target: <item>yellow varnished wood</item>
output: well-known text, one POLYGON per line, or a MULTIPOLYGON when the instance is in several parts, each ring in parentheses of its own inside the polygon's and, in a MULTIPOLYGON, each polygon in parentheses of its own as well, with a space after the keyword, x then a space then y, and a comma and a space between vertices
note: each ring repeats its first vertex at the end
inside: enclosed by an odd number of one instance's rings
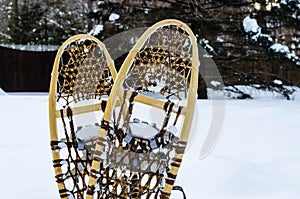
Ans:
MULTIPOLYGON (((76 35, 71 37, 64 42, 59 49, 55 58, 52 71, 49 92, 49 115, 50 137, 51 141, 59 141, 58 138, 57 123, 56 119, 61 117, 59 111, 57 108, 56 100, 57 96, 57 92, 58 72, 62 54, 63 54, 67 46, 72 42, 78 40, 90 40, 96 42, 98 46, 100 46, 104 54, 111 74, 114 79, 116 76, 116 72, 113 61, 110 56, 105 46, 101 41, 94 37, 89 35, 83 34, 79 34, 81 35, 76 35)), ((100 104, 95 105, 91 105, 82 107, 75 108, 75 114, 79 114, 88 112, 101 110, 100 104)), ((59 160, 60 156, 59 152, 52 150, 53 160, 59 160)), ((59 190, 63 190, 66 188, 64 182, 57 182, 58 188, 59 190)), ((57 166, 59 167, 55 167, 55 172, 56 176, 62 174, 61 167, 57 166)), ((67 199, 67 197, 62 197, 63 199, 67 199)))
MULTIPOLYGON (((137 54, 143 46, 151 34, 161 27, 172 25, 177 26, 181 28, 187 32, 192 43, 192 67, 191 72, 190 83, 188 93, 188 97, 187 106, 183 109, 181 114, 185 116, 181 134, 180 135, 180 142, 184 143, 187 141, 190 131, 194 110, 196 101, 196 97, 198 81, 198 68, 199 64, 197 43, 194 34, 188 26, 182 22, 177 20, 169 19, 157 23, 149 28, 141 37, 137 42, 129 53, 122 66, 115 81, 107 103, 106 109, 104 113, 103 119, 106 121, 110 121, 114 107, 115 107, 118 97, 123 98, 120 94, 122 91, 122 85, 123 81, 126 77, 135 58, 137 54)), ((164 101, 156 99, 146 96, 140 94, 135 97, 134 101, 139 102, 144 104, 162 109, 166 103, 164 101)), ((94 159, 92 165, 92 170, 99 171, 100 166, 100 162, 94 159)), ((170 171, 175 177, 178 172, 180 164, 179 162, 179 166, 171 166, 170 171)), ((163 190, 166 193, 171 193, 173 185, 166 183, 163 190)), ((102 128, 98 136, 102 138, 106 138, 107 131, 102 128)), ((96 182, 96 178, 90 178, 89 183, 89 187, 93 187, 96 182)), ((103 146, 97 144, 96 151, 103 151, 103 146)), ((178 154, 176 153, 174 157, 181 160, 184 154, 178 154)), ((86 199, 93 199, 93 195, 86 195, 86 199)))
MULTIPOLYGON (((87 113, 91 112, 100 111, 101 109, 101 104, 99 103, 97 104, 88 105, 84 106, 76 107, 72 108, 72 112, 74 116, 75 115, 87 113)), ((56 113, 56 118, 60 118, 61 117, 61 113, 60 110, 57 110, 56 113)), ((64 113, 63 115, 67 116, 67 110, 64 109, 63 111, 64 113)))

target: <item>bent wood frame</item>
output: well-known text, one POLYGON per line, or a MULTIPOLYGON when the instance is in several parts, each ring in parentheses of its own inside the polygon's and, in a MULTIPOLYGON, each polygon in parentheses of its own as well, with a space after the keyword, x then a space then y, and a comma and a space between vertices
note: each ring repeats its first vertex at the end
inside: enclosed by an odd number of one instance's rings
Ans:
MULTIPOLYGON (((57 123, 56 118, 60 117, 58 113, 60 110, 56 110, 56 98, 57 90, 58 72, 60 61, 61 56, 66 48, 71 42, 76 40, 87 39, 96 42, 101 48, 104 53, 108 66, 114 80, 116 77, 116 70, 113 61, 110 56, 105 46, 101 41, 94 37, 89 35, 84 34, 80 34, 71 37, 65 41, 59 49, 56 56, 53 67, 51 80, 50 84, 49 95, 49 117, 50 133, 50 137, 51 141, 58 141, 57 128, 57 123)), ((100 110, 98 106, 94 107, 77 107, 77 112, 75 109, 75 114, 90 112, 97 110, 100 110)), ((69 197, 62 195, 61 190, 65 190, 65 186, 64 182, 57 182, 58 188, 62 199, 66 199, 69 197)), ((58 151, 52 150, 53 161, 60 159, 60 155, 58 151)), ((56 176, 62 174, 61 167, 55 167, 55 172, 56 176)))
MULTIPOLYGON (((196 39, 191 29, 184 23, 180 21, 171 19, 167 19, 157 23, 148 29, 141 37, 129 53, 122 66, 119 72, 109 97, 105 111, 103 116, 103 120, 109 121, 112 115, 113 109, 117 103, 117 98, 120 97, 121 85, 133 62, 136 55, 143 46, 150 35, 155 32, 158 28, 170 25, 178 26, 185 30, 188 33, 192 43, 192 70, 190 79, 190 83, 188 93, 188 99, 187 106, 182 113, 185 117, 180 138, 180 142, 186 143, 188 139, 192 121, 193 119, 194 109, 196 101, 197 88, 198 84, 198 65, 199 67, 198 49, 196 39)), ((176 164, 172 164, 169 173, 173 176, 170 180, 167 177, 165 185, 163 189, 161 198, 169 198, 173 187, 173 183, 169 183, 170 181, 174 182, 178 172, 183 156, 184 150, 180 154, 176 152, 174 159, 176 159, 176 164)), ((139 95, 137 97, 141 103, 157 107, 163 108, 164 101, 139 95)), ((99 170, 100 162, 95 160, 100 158, 95 156, 97 155, 94 155, 91 170, 99 170)), ((90 176, 89 181, 89 188, 96 184, 96 178, 90 176)), ((106 130, 102 128, 99 133, 98 138, 105 138, 106 134, 106 130)), ((97 143, 95 151, 103 151, 103 146, 97 143)), ((92 199, 94 195, 92 195, 87 192, 86 199, 92 199)))

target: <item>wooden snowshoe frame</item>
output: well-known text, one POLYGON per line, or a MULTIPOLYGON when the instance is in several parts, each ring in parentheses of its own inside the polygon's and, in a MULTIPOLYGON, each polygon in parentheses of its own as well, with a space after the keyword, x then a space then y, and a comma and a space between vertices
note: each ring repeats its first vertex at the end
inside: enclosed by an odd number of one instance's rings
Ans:
POLYGON ((167 199, 170 195, 183 157, 191 126, 195 106, 198 81, 198 68, 199 64, 197 43, 192 31, 187 25, 177 20, 165 20, 155 24, 144 33, 129 53, 120 70, 114 84, 103 116, 93 159, 86 199, 115 199, 136 198, 167 199), (135 110, 138 112, 137 104, 158 108, 164 111, 163 123, 159 128, 159 133, 151 138, 138 137, 130 134, 130 125, 135 110), (184 118, 179 135, 175 136, 166 129, 173 125, 177 125, 178 118, 184 118), (154 98, 146 94, 160 95, 163 99, 154 98))
MULTIPOLYGON (((85 127, 75 124, 81 120, 80 116, 91 117, 101 117, 105 108, 107 98, 111 91, 113 80, 116 76, 116 72, 113 61, 103 43, 96 38, 85 34, 72 36, 64 42, 58 51, 55 59, 50 86, 49 99, 49 110, 50 130, 51 146, 53 158, 53 164, 55 171, 55 176, 61 198, 84 198, 85 191, 87 187, 88 177, 92 159, 92 152, 88 149, 87 145, 94 146, 96 139, 91 139, 84 143, 77 137, 77 131, 85 127)), ((95 119, 89 122, 97 122, 95 119)), ((90 124, 96 127, 96 124, 90 124)))

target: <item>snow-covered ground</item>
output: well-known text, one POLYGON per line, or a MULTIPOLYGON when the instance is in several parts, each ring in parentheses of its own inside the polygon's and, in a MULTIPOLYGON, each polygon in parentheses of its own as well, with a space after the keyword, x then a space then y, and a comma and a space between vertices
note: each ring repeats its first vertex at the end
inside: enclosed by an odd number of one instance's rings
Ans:
MULTIPOLYGON (((183 187, 189 199, 196 199, 200 198, 213 199, 298 199, 300 194, 300 94, 292 101, 264 99, 248 100, 226 100, 226 115, 221 138, 214 151, 203 161, 199 157, 203 135, 209 130, 212 113, 212 100, 198 100, 199 120, 198 133, 195 140, 185 156, 176 184, 183 187)), ((18 199, 59 199, 52 166, 52 159, 49 145, 48 100, 47 95, 33 95, 0 95, 0 119, 1 123, 0 140, 0 177, 1 198, 18 199)))

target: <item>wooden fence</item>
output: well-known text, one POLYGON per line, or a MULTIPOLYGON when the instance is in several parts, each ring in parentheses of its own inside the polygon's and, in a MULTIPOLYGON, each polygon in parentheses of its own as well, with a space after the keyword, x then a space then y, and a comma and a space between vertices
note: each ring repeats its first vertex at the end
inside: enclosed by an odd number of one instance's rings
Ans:
MULTIPOLYGON (((29 92, 33 91, 38 92, 46 92, 49 90, 52 68, 57 51, 44 51, 40 52, 36 51, 30 51, 18 50, 0 46, 0 88, 7 92, 29 92)), ((243 62, 243 59, 236 63, 230 63, 230 68, 246 72, 250 74, 254 74, 264 80, 270 80, 278 78, 280 79, 287 80, 283 83, 291 83, 300 86, 300 69, 296 67, 292 67, 287 64, 287 60, 281 59, 274 59, 270 60, 264 60, 262 64, 255 60, 243 62)), ((220 71, 223 76, 223 80, 225 84, 247 84, 247 82, 241 82, 237 79, 241 77, 233 75, 235 74, 231 69, 229 73, 222 71, 220 71)), ((215 59, 215 64, 222 68, 222 66, 226 65, 226 61, 215 59)), ((207 79, 210 75, 209 70, 206 70, 205 75, 207 79)), ((122 61, 121 62, 117 59, 115 62, 118 68, 122 61)))
POLYGON ((9 92, 15 92, 20 91, 24 92, 31 91, 44 92, 48 91, 50 82, 51 74, 52 69, 56 53, 56 51, 42 51, 44 52, 18 50, 0 46, 0 86, 4 91, 9 92))

